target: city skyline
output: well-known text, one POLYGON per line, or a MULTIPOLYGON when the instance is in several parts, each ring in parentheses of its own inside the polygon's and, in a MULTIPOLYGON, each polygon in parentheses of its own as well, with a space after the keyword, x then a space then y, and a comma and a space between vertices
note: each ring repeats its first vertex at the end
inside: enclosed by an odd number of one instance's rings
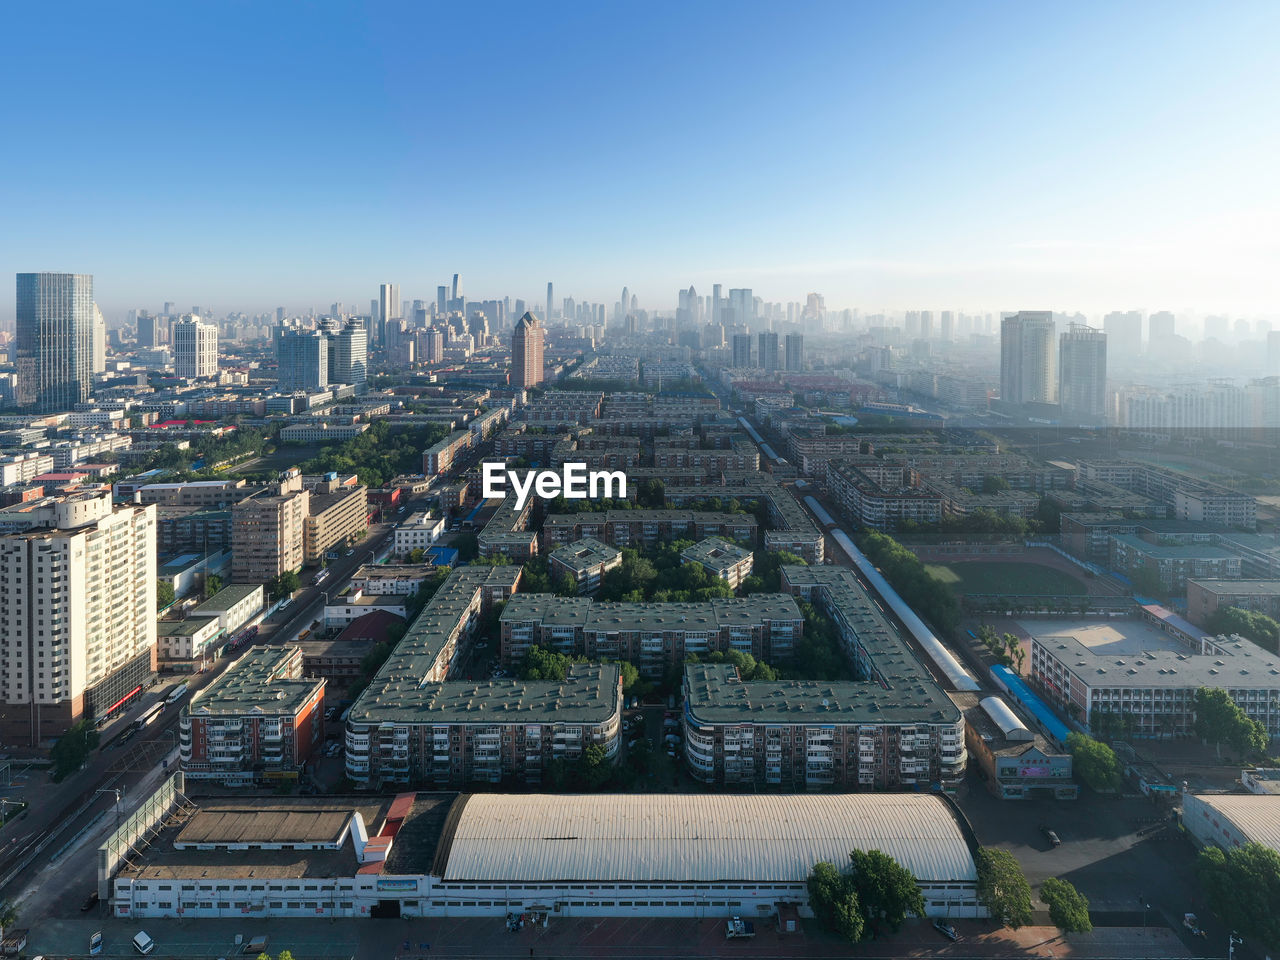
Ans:
MULTIPOLYGON (((1070 15, 1005 5, 912 12, 818 3, 784 15, 763 7, 681 9, 679 31, 663 16, 627 21, 625 45, 606 43, 623 26, 616 11, 541 13, 510 6, 482 23, 470 11, 321 6, 302 24, 286 10, 259 11, 253 31, 228 9, 170 10, 160 16, 79 6, 55 34, 39 29, 37 9, 10 11, 14 34, 25 37, 0 72, 24 97, 1 109, 11 128, 38 129, 42 147, 0 158, 11 230, 0 241, 0 267, 94 273, 107 316, 164 298, 203 304, 212 314, 284 304, 365 303, 387 277, 424 300, 455 270, 473 291, 537 301, 549 278, 576 298, 612 302, 623 282, 646 303, 666 309, 687 284, 751 287, 768 300, 799 299, 819 289, 833 309, 900 310, 931 304, 961 310, 1160 310, 1269 316, 1275 314, 1275 183, 1266 166, 1279 138, 1272 109, 1278 84, 1264 51, 1280 11, 1268 4, 1235 4, 1231 18, 1191 6, 1074 9, 1070 15), (154 83, 153 57, 186 31, 218 56, 154 83), (387 50, 384 37, 484 36, 484 57, 467 44, 430 43, 433 71, 422 72, 416 46, 387 50), (523 55, 550 44, 561 54, 547 63, 523 55), (66 67, 53 74, 38 67, 54 57, 66 67), (656 74, 634 68, 647 61, 668 65, 656 74), (76 124, 52 123, 75 107, 76 124)), ((12 323, 11 305, 0 302, 0 323, 12 323)))

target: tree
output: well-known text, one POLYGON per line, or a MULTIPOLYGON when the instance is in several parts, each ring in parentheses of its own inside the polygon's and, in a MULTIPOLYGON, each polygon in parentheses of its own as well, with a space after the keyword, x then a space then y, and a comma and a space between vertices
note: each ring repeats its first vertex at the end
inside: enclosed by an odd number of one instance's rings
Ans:
POLYGON ((163 580, 156 580, 156 597, 157 611, 162 610, 174 602, 175 598, 175 591, 173 585, 167 581, 163 580))
POLYGON ((209 574, 205 580, 204 592, 206 597, 211 597, 220 591, 223 585, 221 577, 216 574, 209 574))
POLYGON ((534 646, 529 649, 522 660, 519 670, 520 678, 526 680, 548 680, 562 682, 566 680, 569 666, 574 662, 572 658, 544 646, 534 646))
POLYGON ((1256 937, 1271 945, 1280 944, 1280 853, 1256 843, 1248 843, 1225 853, 1219 847, 1208 847, 1200 852, 1197 862, 1197 874, 1206 891, 1212 910, 1227 926, 1244 934, 1256 937))
POLYGON ((1031 889, 1020 866, 1011 853, 1002 849, 981 847, 976 857, 978 878, 977 891, 979 900, 986 906, 993 918, 1000 919, 1008 926, 1015 929, 1030 923, 1032 918, 1031 889))
POLYGON ((425 551, 419 547, 410 551, 407 556, 407 562, 411 564, 419 564, 423 562, 425 558, 425 551))
POLYGON ((863 914, 850 878, 830 862, 823 861, 815 864, 807 880, 807 884, 810 906, 815 916, 823 926, 853 943, 862 939, 864 928, 863 914))
POLYGON ((1041 886, 1041 899, 1048 905, 1051 922, 1065 932, 1088 932, 1092 930, 1087 899, 1070 883, 1058 878, 1047 878, 1041 886))
POLYGON ((879 850, 864 851, 855 849, 850 855, 853 867, 852 884, 862 908, 863 917, 873 926, 883 919, 895 933, 908 915, 925 916, 925 903, 914 875, 890 856, 879 850))
POLYGON ((1077 776, 1092 789, 1096 791, 1114 790, 1119 784, 1121 775, 1120 763, 1113 749, 1106 744, 1080 733, 1073 732, 1068 735, 1067 746, 1073 761, 1073 769, 1077 776))
POLYGON ((1214 743, 1220 756, 1222 743, 1226 743, 1243 755, 1264 751, 1270 741, 1265 726, 1251 718, 1232 700, 1226 689, 1201 687, 1195 693, 1195 733, 1205 741, 1214 743))
POLYGON ((97 747, 100 741, 100 734, 94 723, 87 719, 82 719, 67 730, 54 745, 49 755, 53 765, 52 777, 55 782, 59 782, 67 776, 79 769, 93 749, 97 747))
POLYGON ((291 596, 300 586, 300 581, 297 573, 291 570, 287 570, 280 574, 269 582, 269 591, 275 598, 283 598, 291 596))

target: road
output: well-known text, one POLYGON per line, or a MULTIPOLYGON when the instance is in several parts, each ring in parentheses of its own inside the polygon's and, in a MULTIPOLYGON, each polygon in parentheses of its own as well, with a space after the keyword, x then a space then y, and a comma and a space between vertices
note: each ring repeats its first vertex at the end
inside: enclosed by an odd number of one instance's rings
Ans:
MULTIPOLYGON (((166 708, 158 720, 121 745, 121 739, 139 712, 156 702, 157 696, 148 691, 124 717, 103 728, 103 743, 79 773, 54 785, 46 772, 32 770, 7 793, 11 798, 32 801, 25 814, 8 824, 0 836, 0 902, 15 899, 77 833, 111 815, 120 789, 126 809, 138 784, 177 747, 176 727, 182 702, 217 679, 244 651, 234 656, 218 660, 204 673, 163 678, 160 694, 177 682, 188 682, 188 696, 177 706, 166 708)), ((340 590, 359 566, 382 553, 393 534, 394 524, 375 524, 352 554, 332 562, 325 589, 310 585, 299 591, 290 605, 272 615, 261 627, 256 643, 289 642, 311 625, 328 597, 340 590)), ((83 891, 57 893, 82 899, 92 883, 86 877, 83 891)))

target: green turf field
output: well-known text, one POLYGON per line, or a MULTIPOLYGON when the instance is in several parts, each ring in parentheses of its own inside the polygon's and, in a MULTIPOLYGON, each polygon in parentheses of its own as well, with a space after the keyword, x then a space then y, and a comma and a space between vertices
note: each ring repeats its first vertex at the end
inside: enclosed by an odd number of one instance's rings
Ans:
POLYGON ((950 585, 959 594, 1003 594, 1028 596, 1067 595, 1085 595, 1087 591, 1083 583, 1074 577, 1055 568, 1032 564, 1001 561, 973 561, 945 565, 928 563, 926 570, 941 581, 950 585))

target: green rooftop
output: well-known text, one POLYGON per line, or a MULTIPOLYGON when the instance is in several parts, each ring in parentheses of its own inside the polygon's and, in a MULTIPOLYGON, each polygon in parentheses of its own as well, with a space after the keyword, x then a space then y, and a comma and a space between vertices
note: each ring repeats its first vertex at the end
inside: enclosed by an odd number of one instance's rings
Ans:
POLYGON ((505 679, 480 682, 449 681, 422 685, 411 698, 390 700, 380 696, 363 696, 348 718, 353 723, 467 723, 488 724, 511 723, 568 723, 603 724, 620 709, 620 669, 616 663, 572 665, 564 682, 505 679))
POLYGON ((270 716, 295 713, 325 683, 321 678, 290 678, 284 675, 289 668, 291 658, 300 653, 297 646, 256 645, 252 647, 219 678, 202 691, 197 692, 185 709, 190 716, 216 715, 239 716, 254 713, 270 716))

